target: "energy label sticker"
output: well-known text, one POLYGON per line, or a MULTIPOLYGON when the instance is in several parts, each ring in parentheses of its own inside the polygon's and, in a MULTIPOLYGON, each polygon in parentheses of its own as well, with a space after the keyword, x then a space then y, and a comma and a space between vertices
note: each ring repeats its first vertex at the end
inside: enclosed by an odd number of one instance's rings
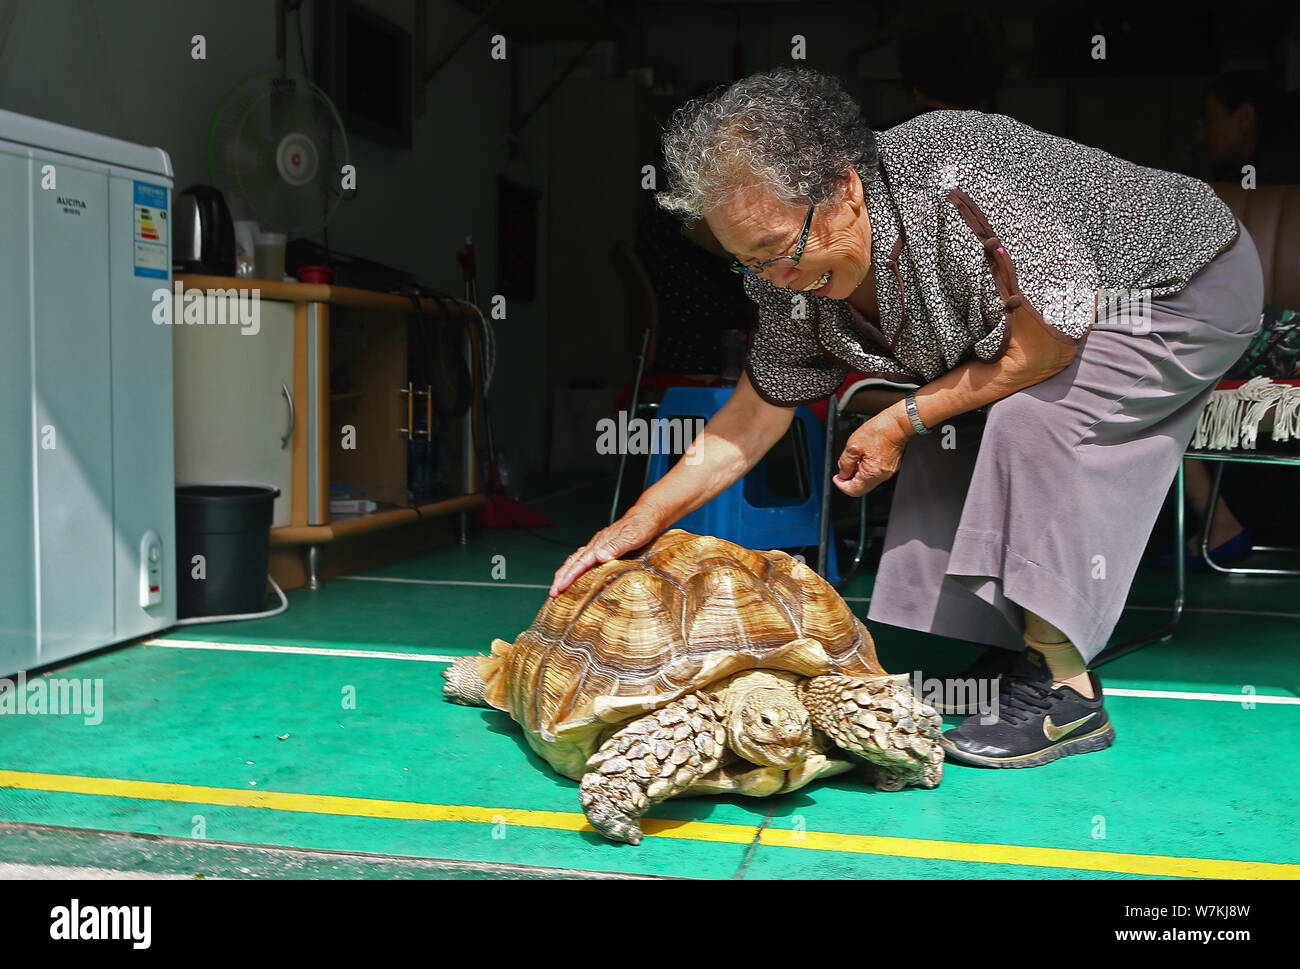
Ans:
POLYGON ((134 185, 134 272, 135 276, 163 279, 168 278, 169 263, 168 254, 168 188, 136 181, 134 185))

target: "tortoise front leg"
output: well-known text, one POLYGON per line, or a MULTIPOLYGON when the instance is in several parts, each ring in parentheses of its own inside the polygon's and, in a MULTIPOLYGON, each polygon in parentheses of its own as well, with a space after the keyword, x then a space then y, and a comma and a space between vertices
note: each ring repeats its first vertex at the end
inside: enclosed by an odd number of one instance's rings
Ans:
POLYGON ((870 774, 872 782, 878 790, 895 791, 907 786, 935 788, 942 779, 943 753, 938 741, 943 728, 942 720, 932 708, 922 702, 908 685, 906 675, 865 677, 830 674, 811 677, 798 685, 800 696, 815 726, 826 733, 835 745, 873 764, 870 774))
POLYGON ((605 837, 636 845, 643 834, 637 820, 654 804, 684 792, 699 778, 717 769, 726 752, 726 734, 717 694, 701 693, 690 694, 627 724, 609 737, 587 761, 588 771, 580 781, 580 802, 591 825, 605 837))

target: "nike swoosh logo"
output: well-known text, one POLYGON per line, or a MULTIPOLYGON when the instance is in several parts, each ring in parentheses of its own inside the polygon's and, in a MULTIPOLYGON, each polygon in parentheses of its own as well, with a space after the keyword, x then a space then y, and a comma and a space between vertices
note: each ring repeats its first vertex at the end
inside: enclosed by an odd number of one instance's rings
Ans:
POLYGON ((1045 718, 1043 724, 1043 730, 1047 739, 1054 742, 1094 717, 1097 713, 1093 712, 1080 719, 1061 726, 1056 726, 1053 722, 1050 715, 1045 718))

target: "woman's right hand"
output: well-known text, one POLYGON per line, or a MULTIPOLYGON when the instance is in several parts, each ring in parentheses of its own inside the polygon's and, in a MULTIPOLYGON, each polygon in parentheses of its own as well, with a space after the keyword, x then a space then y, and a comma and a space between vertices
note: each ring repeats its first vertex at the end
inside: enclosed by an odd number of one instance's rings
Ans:
POLYGON ((582 573, 595 565, 616 559, 627 552, 645 545, 661 531, 662 527, 657 517, 634 507, 614 523, 596 533, 588 543, 574 552, 556 572, 549 592, 549 596, 555 596, 567 589, 582 573))
POLYGON ((748 472, 789 428, 796 408, 770 404, 760 397, 743 373, 730 397, 668 473, 645 492, 622 518, 597 533, 588 543, 571 555, 555 574, 549 593, 552 597, 566 590, 585 570, 647 544, 667 526, 678 521, 726 489, 748 472))

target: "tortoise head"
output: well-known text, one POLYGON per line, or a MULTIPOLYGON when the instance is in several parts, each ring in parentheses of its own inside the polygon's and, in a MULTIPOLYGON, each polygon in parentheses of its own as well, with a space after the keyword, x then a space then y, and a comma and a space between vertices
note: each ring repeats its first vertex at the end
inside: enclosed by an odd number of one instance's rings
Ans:
POLYGON ((757 686, 740 694, 730 706, 726 724, 730 748, 747 760, 759 765, 788 769, 802 763, 811 750, 812 730, 808 713, 793 690, 761 686, 757 686))

